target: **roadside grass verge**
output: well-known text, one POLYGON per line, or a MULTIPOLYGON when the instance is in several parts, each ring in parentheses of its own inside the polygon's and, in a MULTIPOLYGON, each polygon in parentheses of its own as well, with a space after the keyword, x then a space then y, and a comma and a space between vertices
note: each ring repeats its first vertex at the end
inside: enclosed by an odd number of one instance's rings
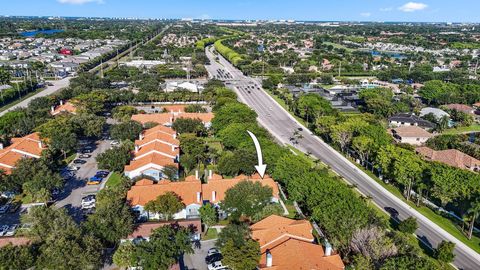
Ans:
POLYGON ((448 129, 441 133, 444 134, 460 134, 465 133, 480 132, 480 124, 476 124, 466 127, 461 127, 448 129))
POLYGON ((216 229, 214 228, 208 228, 207 232, 205 234, 202 239, 203 240, 209 240, 216 239, 218 237, 218 233, 216 229))

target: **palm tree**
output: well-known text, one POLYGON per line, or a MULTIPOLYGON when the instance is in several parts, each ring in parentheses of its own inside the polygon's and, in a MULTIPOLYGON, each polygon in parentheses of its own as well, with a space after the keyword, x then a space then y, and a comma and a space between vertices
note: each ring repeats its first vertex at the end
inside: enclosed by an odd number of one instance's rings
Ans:
POLYGON ((449 117, 445 115, 441 117, 438 122, 437 127, 438 131, 441 132, 448 128, 449 124, 449 117))
POLYGON ((480 200, 477 199, 477 200, 471 203, 471 206, 467 213, 469 213, 471 218, 470 223, 470 225, 468 233, 468 239, 471 239, 473 232, 475 220, 476 220, 480 211, 480 200))

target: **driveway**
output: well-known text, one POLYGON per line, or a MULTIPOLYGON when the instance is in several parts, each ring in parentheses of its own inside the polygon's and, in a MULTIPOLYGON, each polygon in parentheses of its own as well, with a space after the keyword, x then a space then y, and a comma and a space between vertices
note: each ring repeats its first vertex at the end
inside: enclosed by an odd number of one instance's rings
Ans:
MULTIPOLYGON (((84 160, 88 162, 84 164, 74 165, 80 167, 79 171, 74 172, 72 176, 67 179, 64 189, 57 197, 57 202, 54 204, 58 207, 65 207, 71 216, 76 220, 82 220, 81 201, 83 197, 88 194, 96 194, 104 185, 87 185, 86 183, 89 178, 95 175, 98 170, 98 167, 95 158, 100 154, 111 148, 111 140, 101 140, 91 144, 94 148, 94 150, 91 154, 90 158, 84 160)), ((102 181, 106 181, 107 177, 102 181)))
MULTIPOLYGON (((208 270, 207 266, 205 262, 205 258, 207 255, 207 251, 215 246, 215 241, 217 240, 209 240, 205 241, 201 241, 200 244, 201 244, 200 248, 194 248, 194 254, 190 254, 184 255, 183 260, 183 267, 180 268, 183 270, 208 270)), ((182 263, 179 264, 182 266, 182 263)))

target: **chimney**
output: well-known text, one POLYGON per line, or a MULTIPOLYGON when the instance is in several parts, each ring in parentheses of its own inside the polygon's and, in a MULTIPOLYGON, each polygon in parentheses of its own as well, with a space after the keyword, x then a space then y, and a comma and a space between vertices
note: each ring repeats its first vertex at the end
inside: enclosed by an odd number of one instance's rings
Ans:
POLYGON ((3 143, 0 143, 0 150, 3 149, 4 149, 4 147, 3 143))
POLYGON ((174 146, 176 145, 172 145, 171 147, 171 151, 174 152, 176 147, 174 146))
POLYGON ((51 106, 51 112, 52 114, 55 110, 55 106, 51 106))
POLYGON ((175 132, 173 135, 174 140, 175 139, 177 138, 177 134, 175 132))
POLYGON ((195 179, 198 180, 199 180, 199 174, 198 170, 195 170, 195 179))
POLYGON ((60 106, 64 105, 63 100, 60 100, 60 106))
POLYGON ((201 201, 201 192, 197 192, 196 197, 197 195, 197 202, 200 203, 201 201))
POLYGON ((213 173, 213 171, 211 170, 209 170, 208 175, 208 179, 212 179, 213 173))
POLYGON ((38 141, 38 144, 39 148, 43 148, 43 146, 42 141, 38 141))
POLYGON ((143 140, 144 137, 142 132, 141 134, 140 132, 139 136, 139 140, 143 140))
POLYGON ((332 248, 331 244, 327 241, 325 243, 325 256, 327 257, 332 255, 332 248))
POLYGON ((173 123, 174 121, 174 117, 170 117, 170 123, 173 123))
POLYGON ((137 145, 135 145, 135 153, 138 153, 139 150, 139 146, 137 145))
POLYGON ((215 202, 216 200, 216 191, 212 191, 212 202, 215 202))
POLYGON ((273 266, 273 257, 269 249, 267 249, 266 252, 266 267, 269 268, 273 266))

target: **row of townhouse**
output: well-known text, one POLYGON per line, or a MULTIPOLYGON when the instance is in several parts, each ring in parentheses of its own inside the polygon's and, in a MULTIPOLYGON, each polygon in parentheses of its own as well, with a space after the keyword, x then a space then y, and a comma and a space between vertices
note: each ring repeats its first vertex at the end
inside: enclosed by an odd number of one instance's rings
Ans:
POLYGON ((172 126, 175 120, 181 118, 200 119, 206 128, 208 128, 211 126, 211 122, 214 117, 214 113, 188 113, 178 110, 180 111, 172 111, 164 113, 144 114, 137 114, 132 116, 131 119, 135 121, 139 122, 143 125, 147 123, 155 123, 166 126, 172 126))
POLYGON ((0 170, 9 175, 15 167, 18 161, 24 158, 40 158, 43 150, 45 150, 46 146, 40 138, 39 133, 33 133, 24 137, 11 139, 11 145, 5 148, 0 143, 0 170))
POLYGON ((173 219, 190 219, 199 218, 199 210, 202 205, 210 203, 218 207, 220 202, 224 200, 226 191, 242 181, 247 181, 258 182, 265 186, 272 188, 273 194, 271 201, 275 203, 279 203, 279 190, 276 182, 270 176, 265 175, 263 179, 257 174, 250 176, 241 175, 231 179, 225 179, 220 175, 214 174, 210 170, 209 172, 206 183, 202 183, 197 174, 188 177, 183 181, 174 182, 167 180, 162 180, 157 182, 147 179, 143 179, 135 183, 127 193, 127 199, 132 209, 138 213, 142 218, 151 219, 158 219, 162 217, 157 213, 150 213, 143 209, 147 203, 168 192, 173 192, 177 194, 185 205, 185 208, 174 215, 173 219))

